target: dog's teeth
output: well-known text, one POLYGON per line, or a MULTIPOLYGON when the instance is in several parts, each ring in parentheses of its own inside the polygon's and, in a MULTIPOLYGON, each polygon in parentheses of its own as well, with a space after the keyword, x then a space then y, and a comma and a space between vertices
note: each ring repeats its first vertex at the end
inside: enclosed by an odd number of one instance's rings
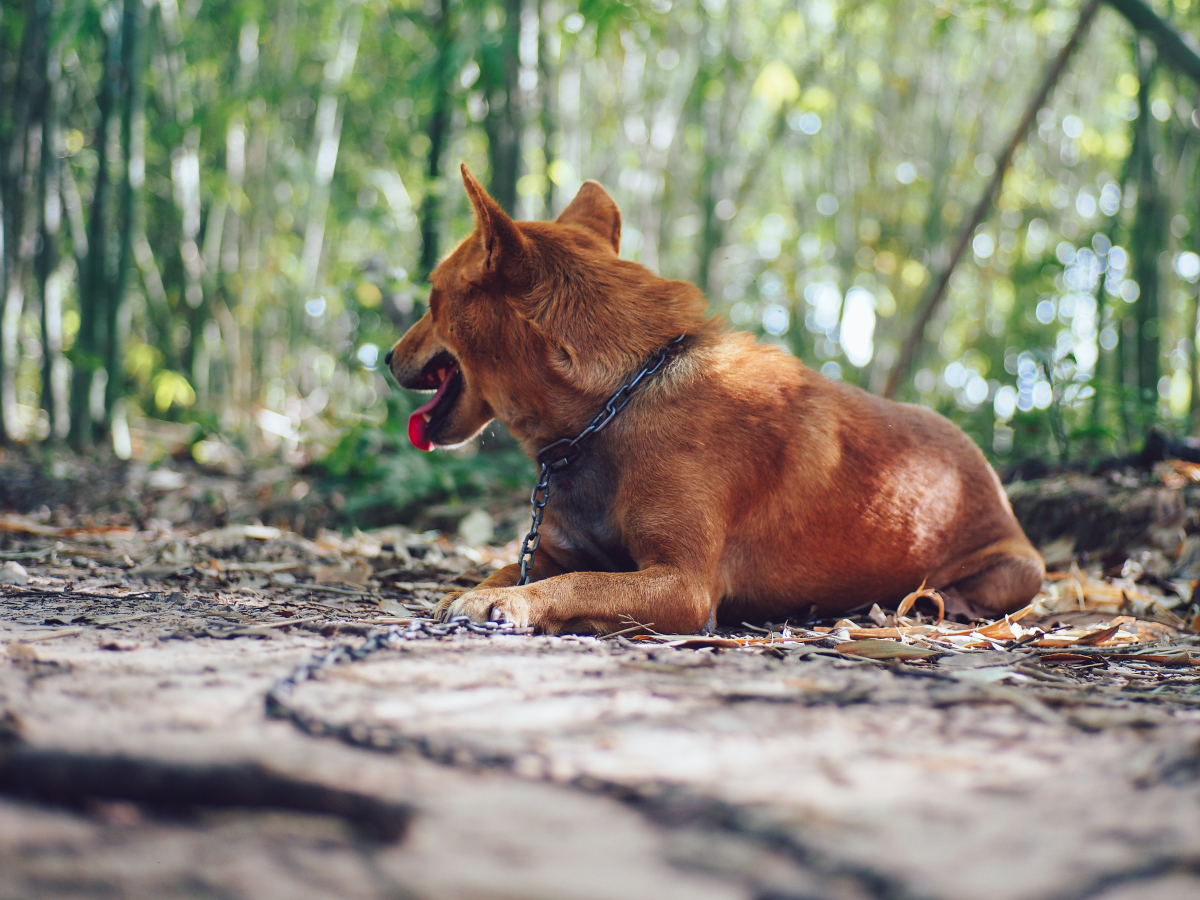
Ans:
POLYGON ((425 421, 427 424, 431 419, 432 417, 430 413, 424 413, 425 414, 422 414, 425 421))

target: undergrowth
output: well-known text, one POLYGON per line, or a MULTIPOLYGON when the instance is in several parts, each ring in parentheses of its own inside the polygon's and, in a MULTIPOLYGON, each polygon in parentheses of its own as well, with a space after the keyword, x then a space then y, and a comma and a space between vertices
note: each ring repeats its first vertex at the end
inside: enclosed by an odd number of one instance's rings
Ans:
POLYGON ((403 521, 412 517, 421 508, 435 503, 486 502, 533 483, 534 466, 501 427, 492 424, 479 442, 459 451, 422 452, 413 447, 407 435, 408 401, 401 395, 388 397, 388 415, 382 424, 363 422, 349 428, 329 453, 312 464, 309 470, 329 488, 337 490, 346 499, 341 515, 355 523, 375 523, 382 520, 403 521))

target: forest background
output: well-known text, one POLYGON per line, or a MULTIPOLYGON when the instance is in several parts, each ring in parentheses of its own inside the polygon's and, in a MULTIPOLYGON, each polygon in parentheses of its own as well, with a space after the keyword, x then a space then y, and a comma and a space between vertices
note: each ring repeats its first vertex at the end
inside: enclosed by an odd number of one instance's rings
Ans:
POLYGON ((51 460, 65 449, 154 462, 173 447, 204 467, 274 455, 343 487, 348 520, 402 519, 423 503, 469 500, 526 483, 532 470, 500 427, 454 453, 419 454, 402 427, 411 402, 380 369, 384 351, 425 309, 428 271, 473 225, 456 166, 464 160, 515 217, 552 218, 588 177, 606 185, 623 210, 622 256, 703 287, 714 311, 833 377, 941 410, 965 428, 1002 470, 1028 459, 1074 462, 1135 449, 1153 424, 1184 436, 1200 425, 1197 289, 1200 273, 1200 60, 1187 33, 1200 25, 1196 1, 1106 3, 795 0, 2 0, 0 33, 0 444, 24 443, 51 460))

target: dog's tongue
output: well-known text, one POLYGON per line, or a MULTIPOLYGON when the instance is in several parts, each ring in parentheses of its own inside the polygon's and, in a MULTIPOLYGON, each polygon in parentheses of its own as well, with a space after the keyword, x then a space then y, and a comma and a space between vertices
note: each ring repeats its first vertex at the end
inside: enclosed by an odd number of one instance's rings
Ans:
POLYGON ((431 451, 434 446, 427 436, 427 427, 432 411, 442 398, 452 378, 458 370, 458 365, 454 363, 448 371, 442 383, 432 398, 413 412, 408 421, 408 433, 411 443, 418 449, 424 451, 431 451))

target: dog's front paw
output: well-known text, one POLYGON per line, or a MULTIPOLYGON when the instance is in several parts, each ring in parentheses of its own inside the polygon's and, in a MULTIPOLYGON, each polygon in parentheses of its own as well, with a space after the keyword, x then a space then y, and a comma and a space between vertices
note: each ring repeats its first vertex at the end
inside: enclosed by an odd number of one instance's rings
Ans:
POLYGON ((448 620, 447 612, 451 604, 468 591, 462 590, 455 590, 446 593, 439 602, 435 605, 432 616, 435 621, 444 622, 448 620))
POLYGON ((474 622, 498 621, 509 622, 519 628, 539 624, 533 620, 530 602, 523 592, 516 588, 477 589, 457 596, 443 598, 435 610, 435 617, 442 621, 448 621, 458 616, 466 615, 474 622))

